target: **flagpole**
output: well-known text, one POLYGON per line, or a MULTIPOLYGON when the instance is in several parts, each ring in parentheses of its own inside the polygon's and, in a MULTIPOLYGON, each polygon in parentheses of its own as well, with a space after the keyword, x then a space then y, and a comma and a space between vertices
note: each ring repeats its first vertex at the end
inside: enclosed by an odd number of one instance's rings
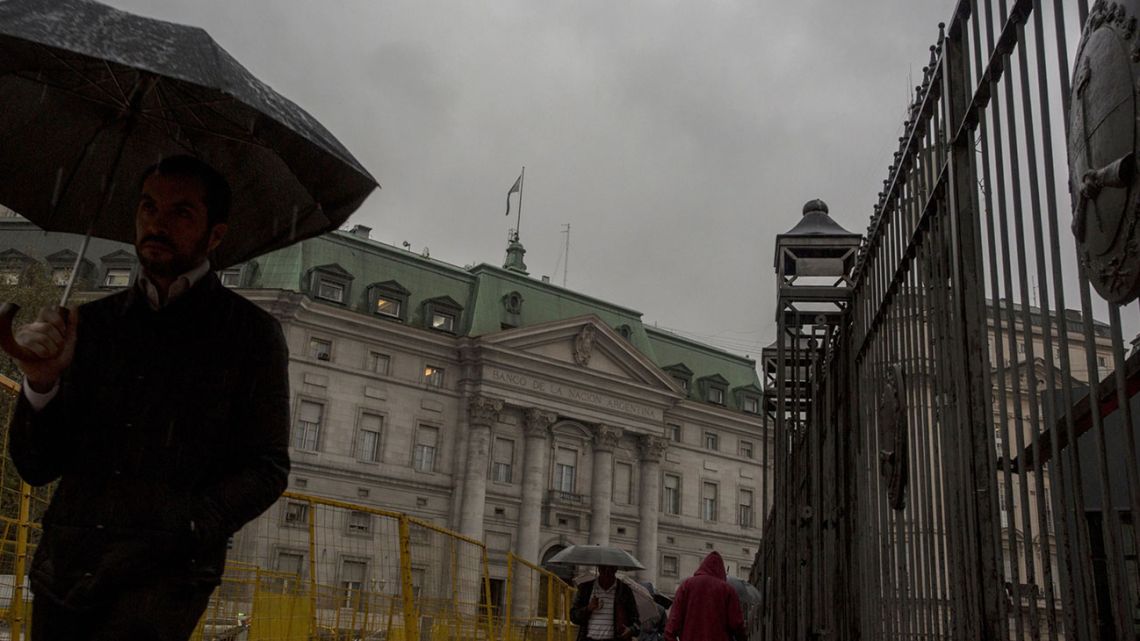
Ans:
POLYGON ((516 241, 519 240, 519 233, 521 225, 521 214, 523 194, 523 188, 525 180, 525 166, 523 166, 520 174, 519 185, 519 200, 516 227, 516 241))

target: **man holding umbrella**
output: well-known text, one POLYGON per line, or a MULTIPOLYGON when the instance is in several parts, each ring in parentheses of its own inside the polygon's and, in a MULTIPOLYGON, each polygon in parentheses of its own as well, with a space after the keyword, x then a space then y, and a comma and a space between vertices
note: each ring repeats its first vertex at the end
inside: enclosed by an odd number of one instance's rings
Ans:
POLYGON ((43 522, 44 534, 32 564, 34 639, 185 639, 190 635, 223 571, 227 538, 273 503, 285 488, 289 469, 287 350, 279 323, 267 313, 221 285, 206 256, 226 234, 230 191, 224 178, 200 160, 183 155, 164 160, 144 173, 136 216, 136 249, 143 271, 132 288, 85 305, 69 315, 49 309, 16 333, 16 342, 35 357, 16 361, 25 376, 25 387, 10 429, 10 452, 22 477, 34 486, 60 480, 43 522))
POLYGON ((604 641, 634 639, 640 634, 640 622, 637 608, 631 588, 624 582, 617 579, 615 566, 599 565, 597 579, 585 581, 579 587, 570 614, 571 621, 579 626, 578 641, 604 641))

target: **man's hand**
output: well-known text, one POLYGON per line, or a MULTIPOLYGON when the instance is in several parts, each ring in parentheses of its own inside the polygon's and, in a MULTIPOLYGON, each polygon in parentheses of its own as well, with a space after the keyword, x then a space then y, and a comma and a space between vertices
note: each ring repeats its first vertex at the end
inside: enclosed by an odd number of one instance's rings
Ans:
POLYGON ((627 626, 622 625, 620 629, 620 633, 618 635, 618 639, 627 639, 632 637, 632 629, 627 626))
POLYGON ((76 309, 46 308, 41 310, 36 320, 19 328, 14 335, 17 344, 27 349, 38 357, 34 360, 16 360, 17 365, 26 378, 29 385, 35 392, 47 393, 55 386, 63 372, 69 367, 74 357, 77 334, 78 314, 76 309))
POLYGON ((588 604, 587 609, 589 612, 593 612, 597 610, 601 607, 601 603, 599 598, 593 597, 588 604))

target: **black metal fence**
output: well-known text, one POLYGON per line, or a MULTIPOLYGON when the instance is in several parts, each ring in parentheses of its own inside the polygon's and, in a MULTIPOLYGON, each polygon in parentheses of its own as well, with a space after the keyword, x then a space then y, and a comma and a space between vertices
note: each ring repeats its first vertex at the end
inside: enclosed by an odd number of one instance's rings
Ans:
POLYGON ((774 429, 770 451, 775 483, 765 494, 765 536, 752 573, 764 596, 758 639, 1136 639, 1140 628, 1140 579, 1133 516, 1140 514, 1140 466, 1134 417, 1140 406, 1140 355, 1131 354, 1140 322, 1140 187, 1136 165, 1140 47, 1140 0, 1118 2, 962 0, 939 33, 865 237, 852 254, 842 230, 819 223, 827 209, 808 203, 803 224, 777 240, 779 338, 762 359, 769 393, 764 410, 774 429))

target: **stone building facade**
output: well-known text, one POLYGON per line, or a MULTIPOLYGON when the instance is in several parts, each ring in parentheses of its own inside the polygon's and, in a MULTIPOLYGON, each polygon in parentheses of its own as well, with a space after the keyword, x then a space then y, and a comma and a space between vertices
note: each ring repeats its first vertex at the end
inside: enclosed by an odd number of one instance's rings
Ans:
MULTIPOLYGON (((638 312, 533 278, 524 269, 521 244, 513 241, 505 268, 486 264, 462 268, 372 240, 361 227, 308 240, 219 273, 223 281, 280 319, 289 345, 292 413, 291 490, 409 513, 485 541, 491 553, 492 592, 502 593, 507 550, 538 564, 571 543, 604 543, 627 549, 647 566, 642 575, 670 594, 713 548, 725 557, 730 574, 747 577, 759 539, 761 493, 770 492, 760 388, 755 362, 644 324, 638 312)), ((0 220, 0 250, 18 250, 17 262, 41 262, 74 244, 74 236, 42 233, 18 218, 0 220)), ((87 291, 113 291, 137 270, 130 248, 100 246, 84 272, 87 291)), ((238 534, 232 555, 284 568, 304 562, 305 548, 238 534)), ((290 508, 287 504, 263 514, 259 526, 287 523, 290 508)), ((18 276, 20 266, 10 261, 3 268, 18 276)))

